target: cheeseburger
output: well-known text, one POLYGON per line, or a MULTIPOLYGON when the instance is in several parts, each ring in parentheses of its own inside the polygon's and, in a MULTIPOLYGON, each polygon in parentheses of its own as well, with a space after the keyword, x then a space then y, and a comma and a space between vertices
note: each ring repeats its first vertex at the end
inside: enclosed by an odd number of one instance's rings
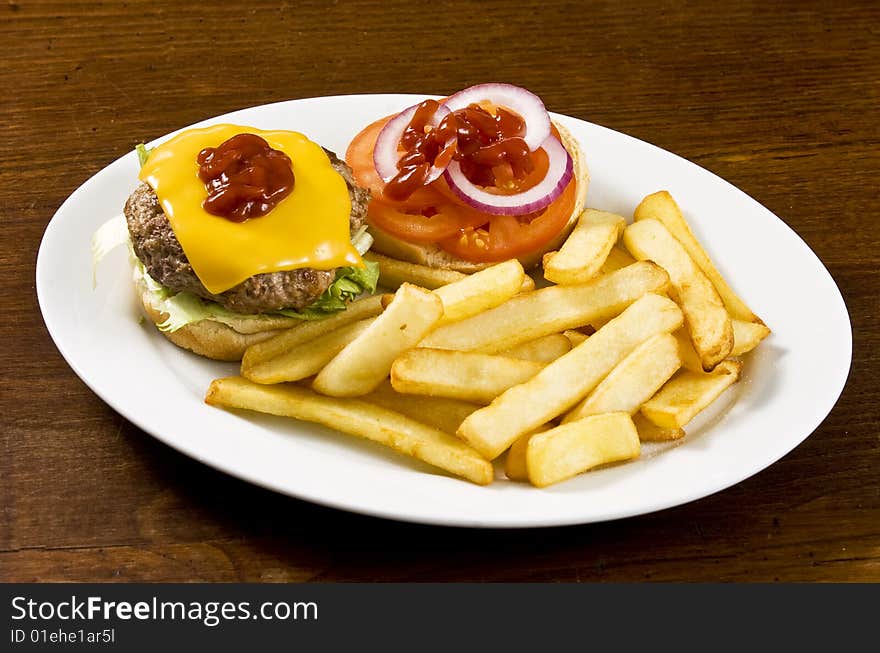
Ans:
POLYGON ((100 228, 92 242, 97 259, 119 240, 128 240, 133 257, 135 285, 145 314, 172 343, 198 354, 220 360, 239 360, 247 347, 306 319, 319 319, 345 309, 346 304, 360 293, 375 291, 379 267, 360 258, 372 241, 364 226, 370 194, 355 183, 350 168, 334 155, 295 131, 267 130, 224 124, 183 132, 151 151, 139 145, 140 183, 124 204, 124 219, 100 228))
POLYGON ((538 264, 544 253, 558 248, 571 232, 584 206, 589 177, 581 148, 564 127, 552 120, 540 99, 530 91, 509 84, 493 83, 473 86, 441 100, 429 99, 367 125, 353 140, 345 155, 358 183, 373 193, 366 218, 374 241, 372 251, 408 262, 469 273, 510 258, 518 258, 527 269, 538 264))

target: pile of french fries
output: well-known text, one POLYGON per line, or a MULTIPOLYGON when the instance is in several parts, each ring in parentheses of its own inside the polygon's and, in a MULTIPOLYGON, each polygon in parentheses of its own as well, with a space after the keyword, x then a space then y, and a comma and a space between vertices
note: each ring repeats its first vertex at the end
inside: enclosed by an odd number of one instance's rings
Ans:
POLYGON ((544 256, 543 269, 548 285, 539 289, 515 259, 467 276, 371 255, 380 265, 382 283, 397 292, 360 298, 340 314, 319 322, 306 322, 249 348, 242 359, 241 376, 214 380, 205 398, 209 404, 285 416, 321 424, 374 441, 477 484, 489 484, 495 477, 492 462, 506 453, 503 470, 509 479, 544 487, 598 467, 639 457, 642 443, 683 438, 685 426, 740 378, 743 357, 771 333, 722 278, 667 191, 647 196, 635 210, 631 225, 621 216, 588 208, 561 249, 544 256))

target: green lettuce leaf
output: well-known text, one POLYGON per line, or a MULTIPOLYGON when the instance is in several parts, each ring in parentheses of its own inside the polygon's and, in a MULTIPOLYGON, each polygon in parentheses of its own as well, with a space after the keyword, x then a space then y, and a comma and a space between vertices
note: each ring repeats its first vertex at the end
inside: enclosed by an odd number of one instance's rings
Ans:
POLYGON ((345 309, 348 303, 363 293, 375 293, 379 275, 379 267, 377 263, 365 261, 365 268, 347 267, 337 269, 335 281, 331 285, 315 302, 301 311, 286 310, 278 311, 282 315, 308 320, 322 319, 345 309))
POLYGON ((215 302, 207 301, 187 292, 173 294, 150 277, 139 260, 135 259, 136 274, 140 275, 150 294, 150 302, 156 309, 166 313, 169 317, 157 327, 163 331, 173 332, 192 322, 209 319, 228 324, 244 317, 254 319, 270 319, 274 314, 306 320, 320 320, 345 309, 348 303, 362 293, 370 293, 375 292, 378 276, 378 264, 366 261, 364 269, 349 267, 337 269, 335 282, 311 305, 300 311, 282 310, 272 314, 244 315, 230 311, 215 302))
POLYGON ((100 226, 93 234, 91 238, 92 271, 93 289, 97 285, 97 267, 101 260, 114 249, 120 246, 129 244, 130 240, 126 221, 124 215, 117 215, 100 226))
POLYGON ((135 150, 137 154, 140 166, 143 167, 147 160, 153 148, 147 148, 144 143, 140 143, 136 145, 135 150))

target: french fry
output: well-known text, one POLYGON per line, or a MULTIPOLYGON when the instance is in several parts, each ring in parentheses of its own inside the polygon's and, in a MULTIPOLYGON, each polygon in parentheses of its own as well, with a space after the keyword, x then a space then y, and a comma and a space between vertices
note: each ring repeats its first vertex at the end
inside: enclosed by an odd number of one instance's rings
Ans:
POLYGON ((600 270, 601 274, 608 274, 633 264, 635 260, 630 253, 618 245, 614 245, 610 251, 600 270))
POLYGON ((733 346, 733 331, 731 321, 723 302, 710 281, 689 255, 682 245, 675 239, 660 221, 644 219, 627 227, 623 237, 626 247, 637 259, 654 261, 665 269, 669 274, 672 286, 671 290, 684 312, 688 329, 704 370, 710 370, 731 354, 733 346))
POLYGON ((525 274, 519 292, 522 293, 529 292, 535 290, 536 286, 534 279, 528 274, 525 274))
POLYGON ((380 386, 370 393, 361 397, 362 400, 405 415, 410 418, 436 428, 446 433, 454 433, 468 415, 481 407, 481 405, 448 398, 401 394, 394 390, 389 381, 385 381, 380 386))
POLYGON ((508 479, 516 481, 529 482, 526 458, 528 443, 531 438, 538 433, 545 432, 554 427, 552 425, 546 425, 532 432, 526 434, 517 439, 508 450, 505 458, 504 471, 508 479))
POLYGON ((731 316, 746 322, 762 323, 740 297, 735 293, 715 266, 706 252, 694 235, 675 201, 667 191, 660 191, 646 196, 634 211, 634 221, 653 219, 661 222, 682 245, 692 259, 708 278, 716 289, 731 316))
MULTIPOLYGON (((764 323, 747 322, 734 318, 731 320, 734 337, 734 344, 730 355, 735 357, 744 355, 756 348, 758 344, 772 332, 764 323)), ((679 339, 683 362, 683 367, 695 371, 703 371, 699 356, 695 351, 689 335, 682 329, 675 334, 679 339)))
MULTIPOLYGON (((616 244, 611 249, 607 258, 601 267, 600 274, 608 274, 633 264, 637 261, 626 249, 616 244)), ((607 322, 607 319, 598 319, 591 322, 590 326, 597 330, 607 322)))
POLYGON ((519 437, 556 417, 572 407, 596 387, 599 383, 619 362, 639 345, 658 333, 670 333, 683 324, 682 310, 668 298, 651 294, 642 297, 580 345, 550 364, 526 382, 511 388, 495 399, 490 405, 471 414, 462 424, 456 433, 488 459, 496 458, 519 437))
POLYGON ((320 393, 339 397, 363 395, 373 390, 388 376, 393 362, 400 354, 416 345, 443 315, 442 301, 430 291, 405 282, 397 291, 392 302, 356 339, 351 342, 320 371, 313 383, 313 388, 320 393))
POLYGON ((643 403, 652 397, 682 365, 676 338, 668 333, 662 333, 652 337, 637 347, 617 365, 579 405, 565 416, 563 422, 567 423, 592 415, 615 412, 635 413, 643 403))
POLYGON ((760 322, 749 322, 734 318, 732 321, 734 340, 734 344, 731 353, 732 356, 740 356, 751 351, 765 338, 772 332, 767 326, 760 322))
POLYGON ((637 412, 632 416, 633 422, 635 425, 641 442, 666 442, 682 438, 685 434, 684 430, 680 428, 663 428, 658 426, 649 420, 640 412, 637 412))
POLYGON ((568 339, 570 343, 572 348, 580 344, 584 341, 590 336, 580 331, 572 329, 568 329, 563 332, 564 336, 568 339))
POLYGON ((258 385, 237 376, 214 380, 209 388, 205 401, 210 405, 250 410, 319 423, 352 435, 359 436, 390 447, 400 453, 410 456, 481 485, 491 483, 494 474, 492 466, 464 443, 452 436, 400 414, 357 399, 340 399, 321 396, 305 388, 292 384, 258 385))
POLYGON ((404 353, 391 366, 391 385, 397 392, 451 398, 486 404, 510 387, 528 380, 544 368, 544 364, 505 356, 425 348, 417 348, 404 353))
POLYGON ((380 272, 379 283, 380 287, 396 290, 404 283, 408 283, 432 290, 447 284, 465 279, 468 275, 453 270, 436 268, 402 261, 373 252, 368 252, 362 257, 368 261, 378 263, 380 272))
POLYGON ((682 361, 682 367, 697 372, 704 372, 699 355, 694 348, 690 335, 685 327, 677 331, 673 334, 677 339, 679 346, 679 351, 682 361))
POLYGON ((535 435, 529 439, 526 448, 526 466, 529 480, 535 487, 545 487, 569 478, 600 465, 636 458, 640 455, 640 442, 638 434, 629 413, 617 412, 586 417, 535 435))
POLYGON ((599 273, 611 250, 619 238, 625 225, 625 220, 622 216, 593 209, 586 209, 581 214, 575 227, 558 252, 550 252, 544 255, 543 260, 544 277, 554 283, 568 285, 586 283, 599 273))
POLYGON ((499 305, 518 293, 526 276, 520 262, 514 258, 466 276, 462 279, 437 288, 434 292, 442 301, 444 312, 439 324, 456 322, 499 305))
POLYGON ((538 338, 499 352, 503 356, 542 363, 549 363, 572 349, 572 340, 564 334, 557 333, 538 338))
POLYGON ((339 328, 307 341, 293 346, 280 355, 260 363, 247 366, 242 365, 241 375, 255 383, 268 384, 300 380, 316 374, 347 346, 363 333, 376 318, 372 317, 339 328))
POLYGON ((292 348, 328 332, 364 319, 379 315, 383 309, 382 303, 383 295, 371 295, 356 300, 350 303, 345 310, 323 320, 305 321, 268 339, 250 346, 245 352, 242 361, 242 370, 249 368, 278 356, 292 348))
POLYGON ((665 291, 668 285, 668 274, 652 262, 639 262, 586 284, 574 286, 553 286, 515 296, 501 305, 461 321, 439 327, 421 342, 420 346, 442 349, 496 353, 536 338, 587 324, 596 319, 613 317, 644 294, 650 292, 665 291))
POLYGON ((700 412, 718 398, 722 392, 738 380, 742 369, 742 363, 735 360, 724 360, 710 373, 682 370, 666 383, 659 392, 642 406, 641 411, 644 416, 659 427, 667 429, 682 428, 700 412))
POLYGON ((511 480, 526 482, 529 480, 526 460, 526 454, 529 441, 534 433, 528 433, 515 440, 508 450, 505 458, 504 471, 507 478, 511 480))

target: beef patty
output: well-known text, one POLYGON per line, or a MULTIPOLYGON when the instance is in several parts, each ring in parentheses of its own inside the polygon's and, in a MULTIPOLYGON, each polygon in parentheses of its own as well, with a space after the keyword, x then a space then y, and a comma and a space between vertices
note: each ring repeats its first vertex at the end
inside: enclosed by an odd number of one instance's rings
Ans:
MULTIPOLYGON (((319 270, 304 268, 255 275, 221 294, 211 294, 196 276, 160 205, 155 192, 147 184, 140 184, 126 201, 124 211, 135 254, 144 265, 148 274, 159 283, 174 292, 188 292, 220 304, 229 310, 243 314, 254 314, 289 309, 299 310, 308 306, 320 297, 335 279, 335 270, 319 270)), ((350 233, 354 234, 365 222, 370 192, 355 185, 351 169, 331 151, 325 149, 335 170, 342 175, 348 188, 351 204, 350 233)))

